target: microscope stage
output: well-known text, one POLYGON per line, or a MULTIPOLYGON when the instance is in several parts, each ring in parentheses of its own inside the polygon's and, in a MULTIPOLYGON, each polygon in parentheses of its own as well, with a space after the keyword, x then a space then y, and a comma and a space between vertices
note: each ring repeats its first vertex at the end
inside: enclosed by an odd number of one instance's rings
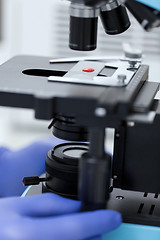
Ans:
MULTIPOLYGON (((148 77, 148 66, 144 65, 129 70, 129 75, 125 76, 122 74, 118 75, 118 83, 114 83, 115 79, 114 77, 116 72, 120 73, 124 68, 124 64, 107 63, 108 67, 103 67, 104 63, 97 61, 98 62, 93 61, 93 70, 95 69, 95 73, 83 71, 84 73, 78 70, 78 77, 82 82, 77 82, 75 70, 80 65, 83 70, 91 69, 92 62, 89 60, 89 68, 86 68, 86 64, 85 61, 79 62, 60 62, 50 63, 50 58, 45 57, 23 56, 17 56, 8 61, 0 66, 0 106, 7 106, 25 108, 30 108, 35 110, 35 117, 39 119, 52 119, 55 114, 59 113, 65 116, 81 116, 81 120, 85 118, 89 118, 94 121, 101 117, 106 123, 106 114, 108 120, 110 115, 114 115, 114 119, 124 118, 128 115, 129 107, 133 102, 140 89, 148 77), (103 86, 92 82, 97 81, 98 76, 96 75, 100 72, 99 77, 103 79, 114 79, 112 84, 103 86), (93 74, 92 77, 87 77, 83 79, 84 74, 93 74), (126 77, 128 82, 129 83, 122 84, 126 77), (52 80, 52 76, 56 76, 57 80, 52 80), (86 79, 89 83, 84 83, 86 79)), ((136 104, 136 109, 138 104, 143 107, 143 111, 145 111, 147 107, 145 101, 142 102, 142 98, 136 104)), ((148 86, 155 93, 158 87, 158 83, 154 83, 154 87, 148 86)), ((152 84, 147 82, 147 85, 152 84)))

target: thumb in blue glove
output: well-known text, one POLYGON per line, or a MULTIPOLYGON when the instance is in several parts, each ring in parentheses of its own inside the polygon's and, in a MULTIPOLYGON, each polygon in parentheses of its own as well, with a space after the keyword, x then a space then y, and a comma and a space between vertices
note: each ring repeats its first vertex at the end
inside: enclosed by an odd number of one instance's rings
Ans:
POLYGON ((115 211, 107 210, 103 210, 88 212, 79 213, 80 207, 80 202, 63 198, 59 196, 54 194, 49 193, 30 197, 22 198, 11 198, 5 199, 0 200, 0 213, 1 211, 0 220, 0 239, 7 240, 45 240, 43 239, 52 240, 101 240, 100 235, 108 232, 113 230, 119 226, 121 222, 121 215, 115 211))
POLYGON ((0 197, 16 196, 20 196, 25 189, 25 188, 22 183, 23 176, 24 177, 29 176, 33 176, 37 175, 38 176, 43 173, 44 173, 45 169, 45 160, 47 152, 55 145, 65 141, 57 139, 54 137, 49 137, 51 138, 47 138, 37 141, 30 145, 22 149, 16 151, 12 151, 6 148, 0 148, 0 197))

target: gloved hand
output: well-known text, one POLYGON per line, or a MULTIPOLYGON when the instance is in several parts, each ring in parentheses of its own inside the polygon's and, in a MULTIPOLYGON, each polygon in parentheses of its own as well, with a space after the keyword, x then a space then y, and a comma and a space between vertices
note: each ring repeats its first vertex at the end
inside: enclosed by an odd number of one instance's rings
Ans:
POLYGON ((0 197, 17 196, 21 195, 25 188, 22 183, 22 181, 23 177, 30 176, 38 176, 42 174, 45 170, 45 160, 47 152, 55 145, 65 141, 61 140, 60 140, 54 137, 49 137, 51 138, 46 138, 38 141, 20 150, 16 151, 12 151, 6 148, 1 147, 0 150, 0 197))
POLYGON ((23 198, 16 198, 0 199, 0 239, 7 240, 45 240, 43 239, 52 240, 99 240, 101 239, 100 235, 108 232, 116 228, 120 225, 121 221, 121 215, 115 211, 107 210, 102 210, 90 212, 78 213, 80 209, 80 202, 63 198, 55 194, 48 193, 35 196, 23 198))

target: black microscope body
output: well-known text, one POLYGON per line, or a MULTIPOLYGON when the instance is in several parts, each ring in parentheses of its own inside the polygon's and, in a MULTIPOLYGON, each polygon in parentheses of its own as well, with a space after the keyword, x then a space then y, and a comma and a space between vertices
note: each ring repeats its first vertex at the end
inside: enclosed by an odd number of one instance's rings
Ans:
POLYGON ((160 185, 160 178, 159 174, 160 164, 159 158, 160 154, 159 142, 160 138, 160 128, 159 101, 154 99, 159 87, 159 83, 148 82, 149 66, 125 59, 111 60, 77 61, 65 62, 51 61, 48 57, 17 56, 0 66, 0 105, 5 106, 30 109, 35 110, 35 119, 52 120, 49 128, 53 128, 53 134, 57 137, 69 141, 53 147, 48 153, 46 159, 46 173, 42 178, 34 177, 24 179, 25 185, 33 185, 28 191, 26 195, 33 195, 46 192, 53 192, 62 196, 82 200, 82 211, 86 211, 107 208, 122 212, 124 222, 155 226, 160 226, 160 205, 159 201, 160 185), (106 128, 115 128, 114 151, 112 158, 105 150, 106 128))

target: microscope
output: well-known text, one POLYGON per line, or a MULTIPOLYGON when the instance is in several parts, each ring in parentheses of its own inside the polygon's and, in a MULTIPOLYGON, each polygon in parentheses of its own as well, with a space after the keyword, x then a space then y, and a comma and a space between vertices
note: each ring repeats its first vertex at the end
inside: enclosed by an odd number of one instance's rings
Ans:
MULTIPOLYGON (((82 202, 81 211, 88 211, 100 209, 112 209, 122 213, 124 224, 117 230, 110 234, 104 235, 103 239, 115 240, 119 237, 124 240, 129 239, 138 240, 143 238, 156 239, 160 236, 160 178, 159 174, 160 164, 159 158, 160 154, 159 142, 160 138, 160 114, 159 101, 154 99, 160 84, 148 81, 149 71, 149 66, 141 64, 141 58, 139 54, 128 53, 125 57, 117 59, 108 59, 106 55, 101 58, 85 57, 70 59, 52 59, 45 57, 23 56, 17 56, 0 66, 0 105, 21 108, 34 109, 36 119, 51 120, 49 128, 57 138, 65 140, 62 144, 53 147, 47 154, 45 162, 46 173, 42 177, 34 176, 30 177, 24 176, 23 182, 26 186, 31 185, 23 195, 28 196, 48 192, 52 192, 71 199, 78 199, 82 202), (114 153, 112 158, 105 150, 105 142, 107 138, 105 128, 115 128, 114 147, 114 153)), ((160 26, 160 19, 159 12, 135 0, 72 0, 70 6, 70 36, 69 45, 72 50, 86 51, 95 50, 97 43, 97 29, 98 17, 101 18, 106 33, 113 35, 122 33, 129 28, 130 24, 126 6, 136 18, 145 30, 149 31, 153 28, 160 26)))

